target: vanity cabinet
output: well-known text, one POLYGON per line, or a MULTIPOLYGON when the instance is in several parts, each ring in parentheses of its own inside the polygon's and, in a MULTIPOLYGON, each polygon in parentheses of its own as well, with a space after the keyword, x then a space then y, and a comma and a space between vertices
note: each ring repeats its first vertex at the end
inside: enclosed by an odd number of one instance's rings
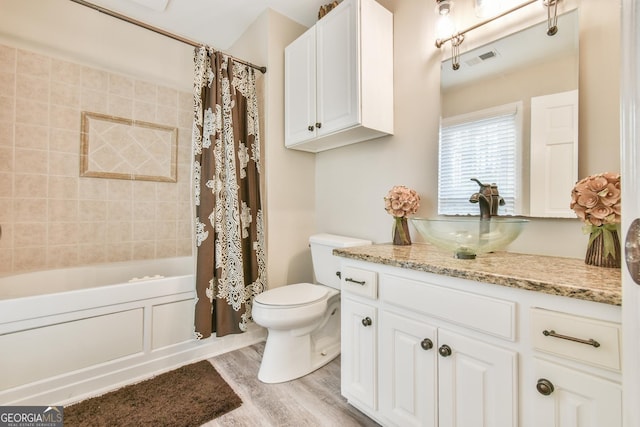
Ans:
POLYGON ((590 371, 590 365, 619 373, 621 368, 620 349, 621 332, 619 323, 605 322, 599 320, 534 308, 531 312, 533 345, 535 350, 534 359, 534 368, 537 393, 533 395, 534 412, 536 424, 552 427, 581 427, 622 426, 622 389, 619 381, 603 378, 590 371))
POLYGON ((393 15, 374 0, 344 0, 301 36, 285 48, 285 147, 312 152, 317 152, 393 133, 393 15))
POLYGON ((621 427, 620 307, 529 291, 359 260, 346 258, 341 260, 342 314, 342 393, 351 404, 384 426, 475 427, 621 427), (583 342, 558 338, 557 334, 580 338, 583 342))

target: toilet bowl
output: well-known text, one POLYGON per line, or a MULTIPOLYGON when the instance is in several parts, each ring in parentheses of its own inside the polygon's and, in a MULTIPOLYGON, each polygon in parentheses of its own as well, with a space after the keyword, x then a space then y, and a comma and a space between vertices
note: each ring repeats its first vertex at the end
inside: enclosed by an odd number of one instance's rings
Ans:
POLYGON ((370 241, 326 234, 310 236, 310 244, 315 275, 319 284, 301 283, 283 286, 269 290, 258 295, 254 299, 252 309, 253 320, 259 325, 267 328, 268 334, 258 376, 259 380, 266 383, 279 383, 301 377, 325 365, 340 354, 340 280, 336 273, 339 271, 339 260, 331 254, 334 248, 371 244, 370 241))

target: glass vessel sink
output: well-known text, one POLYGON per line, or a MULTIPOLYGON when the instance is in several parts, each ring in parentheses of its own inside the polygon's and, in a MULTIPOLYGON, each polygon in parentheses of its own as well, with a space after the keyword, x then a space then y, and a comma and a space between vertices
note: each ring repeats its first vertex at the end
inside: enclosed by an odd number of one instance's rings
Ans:
POLYGON ((411 218, 412 223, 422 237, 428 242, 442 249, 452 251, 455 258, 466 259, 473 259, 479 254, 502 250, 518 237, 528 220, 515 218, 499 217, 493 217, 489 220, 482 220, 478 217, 439 217, 435 218, 411 218))

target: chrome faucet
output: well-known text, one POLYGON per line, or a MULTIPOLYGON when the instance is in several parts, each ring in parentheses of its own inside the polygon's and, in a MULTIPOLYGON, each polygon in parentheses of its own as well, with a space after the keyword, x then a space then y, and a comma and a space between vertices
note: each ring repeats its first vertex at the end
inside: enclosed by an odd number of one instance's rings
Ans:
POLYGON ((471 180, 476 182, 480 187, 479 192, 472 194, 469 200, 472 203, 479 203, 480 211, 480 216, 482 220, 490 220, 492 216, 498 215, 498 207, 504 205, 505 201, 499 194, 497 186, 495 183, 489 184, 484 184, 475 178, 471 178, 471 180))

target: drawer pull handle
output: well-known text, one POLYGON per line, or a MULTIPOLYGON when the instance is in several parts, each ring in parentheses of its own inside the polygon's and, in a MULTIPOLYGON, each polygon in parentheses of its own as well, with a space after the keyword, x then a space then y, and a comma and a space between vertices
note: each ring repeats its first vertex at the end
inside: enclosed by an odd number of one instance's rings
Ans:
POLYGON ((372 319, 370 317, 366 317, 362 319, 362 322, 363 326, 367 327, 372 325, 372 319))
POLYGON ((587 340, 569 336, 565 335, 558 334, 553 330, 543 330, 543 335, 567 340, 592 346, 596 348, 600 347, 600 343, 593 339, 589 339, 587 340))
POLYGON ((553 393, 554 391, 554 387, 550 380, 542 378, 537 381, 537 383, 536 388, 539 393, 545 396, 547 396, 553 393))
POLYGON ((348 277, 344 279, 346 282, 350 282, 358 284, 362 286, 364 286, 366 283, 366 281, 360 281, 353 279, 349 277, 348 277))
POLYGON ((430 350, 432 347, 433 349, 433 344, 432 340, 426 338, 421 341, 421 348, 424 350, 430 350))

